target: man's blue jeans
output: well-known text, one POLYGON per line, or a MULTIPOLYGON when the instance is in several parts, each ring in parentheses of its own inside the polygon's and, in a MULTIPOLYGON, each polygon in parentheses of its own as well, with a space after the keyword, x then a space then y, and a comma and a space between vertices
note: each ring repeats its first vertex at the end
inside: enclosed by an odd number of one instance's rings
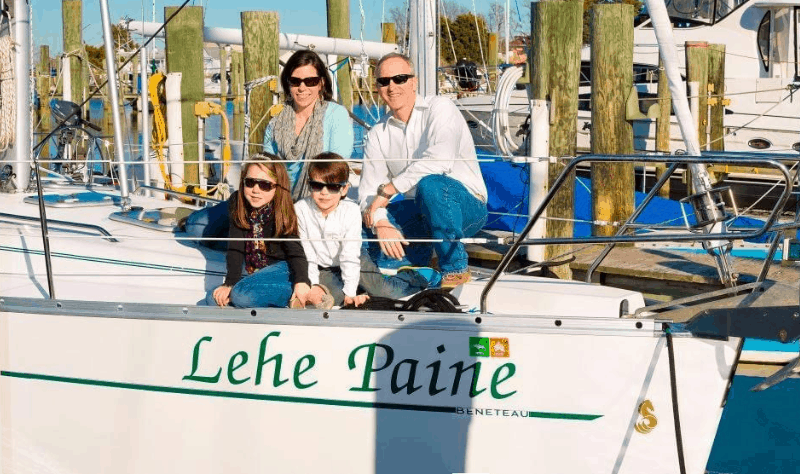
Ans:
MULTIPOLYGON (((200 209, 193 212, 188 216, 184 225, 184 229, 187 235, 191 237, 204 238, 227 238, 230 224, 229 218, 228 201, 224 201, 217 204, 200 209)), ((198 240, 198 244, 217 250, 227 250, 228 245, 226 241, 222 240, 198 240)))
MULTIPOLYGON (((464 245, 459 239, 474 236, 486 223, 488 214, 486 204, 472 194, 458 181, 444 175, 428 175, 418 182, 415 200, 405 200, 392 203, 387 207, 390 222, 398 228, 407 239, 440 239, 435 243, 413 243, 405 248, 406 257, 400 261, 392 259, 381 252, 377 242, 369 242, 369 253, 380 268, 395 268, 406 265, 425 266, 429 265, 432 252, 436 252, 439 268, 443 274, 462 273, 468 270, 468 256, 464 245)), ((369 230, 366 236, 376 238, 369 230)))
MULTIPOLYGON (((230 293, 231 306, 243 308, 264 307, 287 307, 293 291, 287 261, 278 261, 243 278, 235 284, 230 293)), ((206 304, 210 306, 217 306, 211 291, 206 298, 206 304)))

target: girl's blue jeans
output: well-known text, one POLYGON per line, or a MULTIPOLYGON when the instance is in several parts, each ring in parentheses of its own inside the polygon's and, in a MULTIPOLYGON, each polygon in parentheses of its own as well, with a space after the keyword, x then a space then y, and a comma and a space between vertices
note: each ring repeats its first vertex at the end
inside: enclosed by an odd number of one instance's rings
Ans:
MULTIPOLYGON (((188 216, 184 225, 184 230, 188 236, 202 238, 227 238, 230 224, 229 218, 228 201, 224 201, 217 204, 199 209, 193 212, 188 216)), ((227 250, 228 245, 226 241, 222 240, 198 240, 198 244, 217 250, 227 250)))
MULTIPOLYGON (((230 293, 231 306, 243 308, 264 307, 287 307, 293 291, 287 261, 278 261, 243 278, 235 284, 230 293)), ((210 306, 216 306, 213 296, 213 292, 209 292, 206 299, 206 304, 210 306)))

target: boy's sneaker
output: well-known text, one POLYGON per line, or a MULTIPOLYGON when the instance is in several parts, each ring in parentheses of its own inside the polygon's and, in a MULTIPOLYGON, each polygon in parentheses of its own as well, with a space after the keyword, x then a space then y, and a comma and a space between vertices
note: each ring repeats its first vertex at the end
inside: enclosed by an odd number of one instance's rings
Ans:
POLYGON ((441 288, 446 289, 451 289, 463 284, 468 283, 471 279, 471 274, 469 270, 464 271, 466 272, 458 273, 452 273, 444 275, 441 282, 441 288))
POLYGON ((440 272, 430 267, 423 267, 406 266, 398 268, 398 273, 406 271, 411 272, 415 272, 423 279, 427 282, 426 288, 438 288, 441 286, 442 276, 440 272))

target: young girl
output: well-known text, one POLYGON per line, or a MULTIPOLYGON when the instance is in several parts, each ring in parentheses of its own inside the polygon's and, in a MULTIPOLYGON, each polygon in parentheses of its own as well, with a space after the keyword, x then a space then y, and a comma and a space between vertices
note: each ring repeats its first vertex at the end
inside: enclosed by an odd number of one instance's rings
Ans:
POLYGON ((297 216, 294 211, 286 168, 276 157, 265 154, 257 154, 243 165, 239 187, 229 200, 230 220, 229 237, 233 239, 270 239, 266 240, 232 240, 228 242, 227 261, 227 274, 224 284, 216 288, 209 297, 208 303, 221 306, 232 305, 238 307, 285 307, 293 296, 305 305, 310 287, 308 275, 308 265, 302 245, 298 240, 297 216), (243 263, 248 275, 242 278, 242 267, 243 263))

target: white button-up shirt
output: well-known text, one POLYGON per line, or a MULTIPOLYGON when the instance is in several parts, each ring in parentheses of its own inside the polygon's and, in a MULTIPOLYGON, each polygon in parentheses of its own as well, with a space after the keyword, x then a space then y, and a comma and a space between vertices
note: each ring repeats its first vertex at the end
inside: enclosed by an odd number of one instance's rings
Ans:
MULTIPOLYGON (((408 123, 404 123, 390 114, 374 125, 367 135, 364 154, 364 161, 359 189, 359 201, 362 212, 368 209, 380 184, 392 182, 395 188, 407 198, 414 197, 417 183, 426 175, 443 174, 459 181, 476 197, 486 202, 488 193, 479 166, 473 140, 464 118, 450 99, 438 96, 424 98, 418 95, 408 123)), ((374 212, 373 223, 388 217, 384 207, 374 212)))
POLYGON ((355 298, 360 277, 361 229, 361 217, 358 205, 349 199, 342 199, 334 210, 324 217, 310 195, 295 203, 295 209, 298 219, 299 233, 308 263, 308 276, 312 284, 319 284, 319 267, 340 267, 343 283, 343 291, 345 295, 355 298))

